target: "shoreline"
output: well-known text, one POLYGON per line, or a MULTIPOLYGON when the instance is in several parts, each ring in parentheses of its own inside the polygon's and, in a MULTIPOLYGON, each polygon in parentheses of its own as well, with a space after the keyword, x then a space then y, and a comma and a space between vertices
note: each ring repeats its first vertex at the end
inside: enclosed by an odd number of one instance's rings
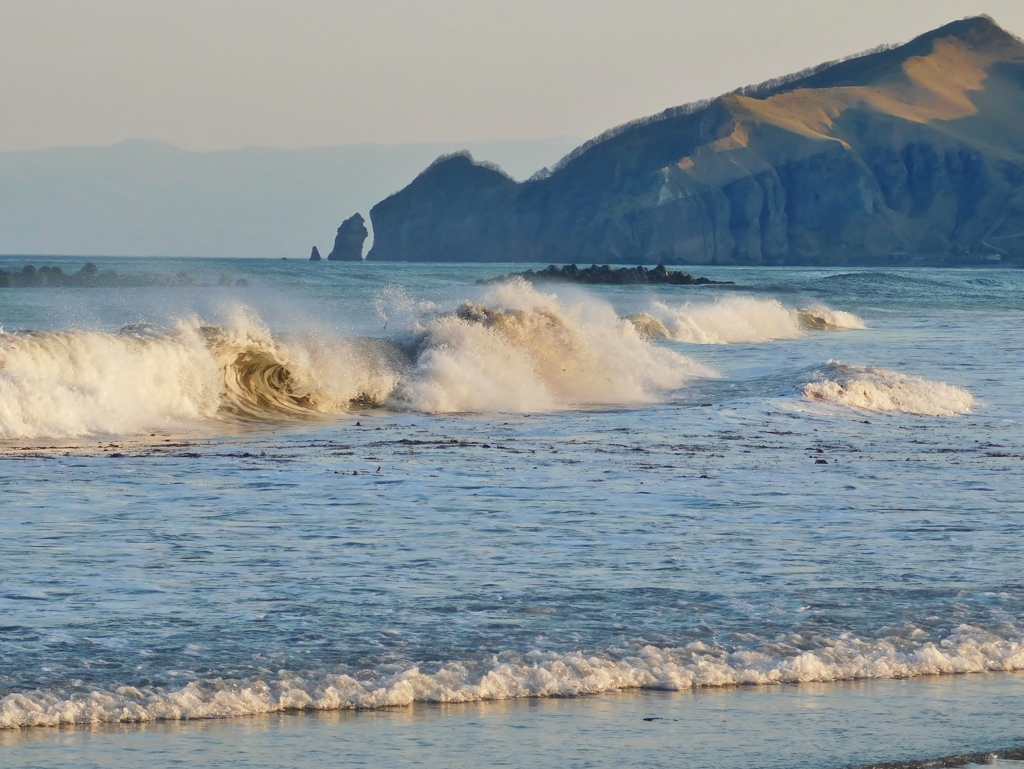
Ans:
POLYGON ((659 766, 674 765, 737 769, 753 765, 782 769, 920 769, 927 767, 960 767, 999 759, 1024 759, 1024 741, 1014 739, 1015 714, 1024 702, 1024 677, 1019 674, 982 674, 928 679, 799 684, 671 692, 653 690, 616 692, 585 697, 442 704, 432 703, 370 711, 324 711, 265 714, 213 720, 94 724, 0 731, 0 744, 11 769, 53 764, 50 759, 70 752, 86 765, 128 754, 152 757, 149 767, 169 767, 199 755, 221 766, 315 765, 328 755, 336 762, 354 763, 391 753, 392 764, 414 759, 423 767, 476 766, 487 763, 526 766, 558 745, 562 756, 601 765, 659 766), (478 749, 475 755, 460 749, 471 744, 478 749))

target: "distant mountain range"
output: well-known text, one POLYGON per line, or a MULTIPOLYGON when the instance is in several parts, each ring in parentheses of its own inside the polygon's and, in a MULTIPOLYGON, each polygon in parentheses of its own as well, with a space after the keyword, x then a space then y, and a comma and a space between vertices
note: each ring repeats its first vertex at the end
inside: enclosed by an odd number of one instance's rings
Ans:
POLYGON ((680 107, 616 128, 574 150, 552 169, 519 183, 497 168, 462 153, 439 159, 406 187, 370 210, 375 237, 369 260, 597 262, 636 264, 946 264, 1012 262, 1024 257, 1024 44, 985 16, 952 23, 898 47, 882 48, 703 102, 680 107))
MULTIPOLYGON (((315 243, 329 251, 339 223, 355 211, 364 210, 403 185, 436 156, 466 146, 461 143, 431 143, 404 145, 361 145, 295 150, 255 148, 218 152, 189 152, 160 142, 130 141, 107 147, 83 147, 0 153, 0 254, 230 256, 307 258, 315 243)), ((579 141, 564 138, 518 142, 482 142, 472 145, 473 153, 504 166, 521 179, 561 157, 579 141)))

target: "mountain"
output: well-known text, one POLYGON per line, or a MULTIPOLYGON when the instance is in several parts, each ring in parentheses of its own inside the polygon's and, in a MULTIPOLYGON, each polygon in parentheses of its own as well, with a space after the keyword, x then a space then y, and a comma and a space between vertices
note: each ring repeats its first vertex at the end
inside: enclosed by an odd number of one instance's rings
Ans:
MULTIPOLYGON (((106 147, 83 147, 0 153, 0 253, 13 254, 231 256, 308 258, 312 244, 330 247, 340 222, 354 212, 363 210, 400 187, 440 153, 456 150, 461 144, 359 145, 297 150, 258 148, 213 152, 192 152, 154 141, 129 141, 106 147)), ((532 141, 476 143, 473 150, 524 177, 568 152, 577 142, 568 138, 532 141)))
POLYGON ((911 263, 926 254, 933 264, 1024 256, 1024 44, 985 16, 954 22, 901 45, 828 64, 701 103, 683 106, 616 128, 576 149, 551 170, 519 184, 497 168, 463 153, 439 158, 406 188, 375 205, 370 213, 376 239, 369 260, 504 261, 729 264, 812 264, 911 263))

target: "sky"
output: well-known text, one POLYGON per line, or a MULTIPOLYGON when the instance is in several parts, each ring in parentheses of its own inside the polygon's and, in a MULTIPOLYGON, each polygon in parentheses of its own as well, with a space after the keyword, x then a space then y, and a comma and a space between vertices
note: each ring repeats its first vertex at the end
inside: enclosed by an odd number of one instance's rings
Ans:
POLYGON ((201 151, 257 146, 292 148, 368 143, 517 140, 564 136, 586 139, 624 121, 883 44, 900 42, 954 19, 987 12, 1011 32, 1024 37, 1024 0, 484 0, 0 0, 0 151, 111 144, 126 139, 154 139, 201 151))

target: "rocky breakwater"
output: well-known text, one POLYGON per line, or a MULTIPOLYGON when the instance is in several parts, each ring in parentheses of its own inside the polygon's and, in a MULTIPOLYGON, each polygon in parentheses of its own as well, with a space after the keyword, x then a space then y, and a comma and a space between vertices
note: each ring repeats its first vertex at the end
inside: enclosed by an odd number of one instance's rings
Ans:
POLYGON ((173 275, 123 275, 111 270, 101 273, 94 263, 90 262, 76 272, 65 272, 59 267, 41 266, 27 264, 21 269, 10 270, 0 269, 0 288, 15 289, 58 287, 148 286, 160 285, 179 286, 198 286, 200 282, 183 272, 173 275))
POLYGON ((670 271, 662 264, 650 270, 642 266, 614 268, 609 265, 599 266, 595 264, 581 269, 575 263, 560 268, 553 264, 540 271, 529 270, 489 279, 481 279, 477 281, 478 285, 497 283, 519 278, 532 282, 558 281, 587 284, 628 285, 636 284, 673 285, 733 285, 732 281, 714 281, 704 277, 697 277, 681 271, 670 271))
MULTIPOLYGON (((0 269, 0 288, 80 287, 119 288, 198 286, 205 285, 199 279, 182 271, 172 275, 152 274, 122 274, 112 271, 100 272, 95 264, 88 263, 75 273, 65 273, 60 266, 43 266, 38 268, 34 265, 28 264, 17 270, 0 269)), ((246 279, 234 279, 229 275, 221 274, 215 285, 222 287, 236 286, 245 287, 249 285, 246 279)))

